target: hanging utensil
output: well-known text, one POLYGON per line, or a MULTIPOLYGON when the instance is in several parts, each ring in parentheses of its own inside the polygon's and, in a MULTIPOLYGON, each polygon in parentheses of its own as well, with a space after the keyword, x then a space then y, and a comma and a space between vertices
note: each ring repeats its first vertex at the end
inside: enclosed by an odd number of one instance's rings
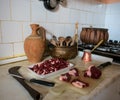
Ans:
POLYGON ((54 10, 58 5, 61 1, 62 0, 40 0, 38 1, 43 1, 44 5, 45 8, 49 10, 54 10))
POLYGON ((42 80, 40 80, 33 78, 29 80, 24 78, 24 77, 21 76, 16 74, 10 74, 11 76, 25 80, 29 82, 35 83, 46 86, 52 87, 56 84, 55 83, 42 80))

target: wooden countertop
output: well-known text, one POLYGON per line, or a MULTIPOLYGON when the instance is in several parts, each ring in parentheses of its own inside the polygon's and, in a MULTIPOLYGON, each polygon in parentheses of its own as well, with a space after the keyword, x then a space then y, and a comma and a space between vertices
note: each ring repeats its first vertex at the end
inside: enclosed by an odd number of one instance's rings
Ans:
MULTIPOLYGON (((107 87, 120 77, 120 65, 112 64, 112 65, 108 67, 103 70, 103 75, 104 73, 105 78, 99 85, 88 94, 87 95, 83 95, 79 93, 72 90, 67 90, 62 93, 59 95, 53 95, 50 91, 49 93, 50 88, 41 86, 39 85, 29 84, 29 85, 45 95, 45 96, 44 100, 86 100, 94 98, 94 96, 98 95, 101 91, 107 87)), ((10 75, 9 76, 8 69, 15 66, 19 66, 26 67, 32 64, 27 61, 19 61, 21 62, 17 62, 0 66, 0 96, 0 100, 29 100, 33 100, 26 90, 10 75)), ((98 60, 100 61, 101 59, 105 61, 105 60, 104 56, 103 58, 98 56, 97 59, 93 60, 92 62, 86 63, 82 63, 82 65, 81 69, 86 69, 86 67, 90 64, 97 64, 99 63, 95 61, 98 60)), ((81 63, 81 57, 80 56, 73 59, 71 61, 78 64, 79 63, 81 63)))

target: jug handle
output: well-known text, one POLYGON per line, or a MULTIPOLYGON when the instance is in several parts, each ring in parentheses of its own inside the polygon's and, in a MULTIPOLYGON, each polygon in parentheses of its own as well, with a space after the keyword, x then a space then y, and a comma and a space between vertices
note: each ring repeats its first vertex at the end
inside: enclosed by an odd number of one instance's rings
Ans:
POLYGON ((42 38, 45 42, 46 38, 46 30, 42 27, 40 26, 37 30, 37 34, 42 37, 42 38))

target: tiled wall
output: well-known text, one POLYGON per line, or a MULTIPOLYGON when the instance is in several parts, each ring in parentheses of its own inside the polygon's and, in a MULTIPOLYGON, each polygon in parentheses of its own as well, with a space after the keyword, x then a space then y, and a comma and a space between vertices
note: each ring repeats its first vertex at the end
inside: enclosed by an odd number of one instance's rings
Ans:
POLYGON ((120 33, 120 2, 118 3, 116 3, 107 5, 106 16, 105 25, 109 30, 109 35, 110 35, 109 39, 115 40, 119 40, 120 42, 120 35, 119 37, 120 33))
MULTIPOLYGON (((69 36, 67 35, 73 36, 75 27, 75 23, 78 22, 79 24, 79 30, 78 32, 80 33, 82 27, 84 26, 103 27, 104 27, 105 17, 106 5, 100 3, 96 1, 98 0, 67 0, 67 5, 65 6, 60 5, 58 9, 55 11, 54 12, 46 10, 43 5, 43 1, 35 0, 0 0, 0 59, 13 57, 18 56, 24 54, 24 47, 23 49, 24 39, 31 33, 31 29, 29 25, 33 23, 36 23, 44 27, 50 32, 54 33, 57 36, 69 36)), ((48 39, 49 38, 51 37, 47 35, 48 39)))

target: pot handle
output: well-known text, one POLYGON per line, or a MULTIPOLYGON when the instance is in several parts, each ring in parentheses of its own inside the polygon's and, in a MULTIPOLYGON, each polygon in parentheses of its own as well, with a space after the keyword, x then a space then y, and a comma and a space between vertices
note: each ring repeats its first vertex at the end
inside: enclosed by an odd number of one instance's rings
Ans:
POLYGON ((46 38, 46 30, 41 26, 40 26, 37 31, 37 33, 45 42, 46 38))

